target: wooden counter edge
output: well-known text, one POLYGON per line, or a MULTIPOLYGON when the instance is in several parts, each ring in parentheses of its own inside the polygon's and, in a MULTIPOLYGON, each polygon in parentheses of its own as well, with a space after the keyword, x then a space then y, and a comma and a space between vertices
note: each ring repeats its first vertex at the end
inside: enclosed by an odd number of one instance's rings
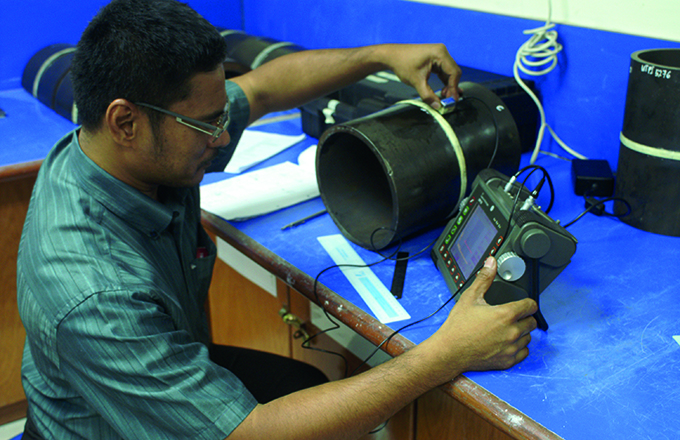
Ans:
MULTIPOLYGON (((255 241, 223 219, 206 211, 202 211, 202 222, 205 228, 230 244, 312 301, 322 306, 338 319, 377 346, 392 333, 392 329, 382 324, 366 313, 321 284, 317 286, 317 300, 313 291, 313 279, 255 241)), ((441 387, 442 391, 464 404, 481 417, 503 432, 518 440, 560 440, 557 435, 464 376, 460 376, 453 381, 441 387)), ((396 356, 413 346, 412 342, 400 335, 396 335, 382 348, 391 356, 396 356)))
POLYGON ((43 160, 34 161, 10 165, 0 166, 0 182, 9 181, 29 177, 33 177, 37 175, 43 160))

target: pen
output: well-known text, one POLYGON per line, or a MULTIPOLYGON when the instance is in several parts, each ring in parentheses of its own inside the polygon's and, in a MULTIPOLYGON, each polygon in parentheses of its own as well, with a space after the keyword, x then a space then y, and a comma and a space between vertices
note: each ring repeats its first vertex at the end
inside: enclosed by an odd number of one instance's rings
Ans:
POLYGON ((323 210, 307 216, 303 218, 288 224, 282 227, 281 230, 283 230, 291 228, 299 225, 311 219, 319 216, 327 212, 326 208, 323 210))

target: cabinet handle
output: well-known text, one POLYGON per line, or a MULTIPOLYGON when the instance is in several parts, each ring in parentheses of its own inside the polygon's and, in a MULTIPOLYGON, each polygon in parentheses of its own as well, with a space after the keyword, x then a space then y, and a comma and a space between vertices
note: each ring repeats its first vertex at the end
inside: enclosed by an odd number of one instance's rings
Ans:
POLYGON ((294 338, 297 339, 304 337, 305 340, 309 339, 309 335, 304 328, 304 324, 300 318, 295 315, 291 313, 284 307, 279 311, 279 315, 280 315, 285 324, 292 326, 296 328, 296 330, 293 335, 294 338))

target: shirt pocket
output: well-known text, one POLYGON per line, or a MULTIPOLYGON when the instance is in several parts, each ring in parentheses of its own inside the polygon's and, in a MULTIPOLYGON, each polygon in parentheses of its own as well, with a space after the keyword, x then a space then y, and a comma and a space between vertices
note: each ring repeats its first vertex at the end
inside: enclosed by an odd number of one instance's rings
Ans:
POLYGON ((208 247, 199 249, 196 257, 190 264, 193 288, 201 303, 206 299, 212 276, 214 266, 216 259, 216 249, 213 247, 208 247))

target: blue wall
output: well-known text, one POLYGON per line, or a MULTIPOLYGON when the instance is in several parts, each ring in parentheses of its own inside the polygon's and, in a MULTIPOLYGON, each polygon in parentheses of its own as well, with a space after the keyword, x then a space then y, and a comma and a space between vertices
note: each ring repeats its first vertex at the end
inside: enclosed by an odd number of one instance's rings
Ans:
MULTIPOLYGON (((522 30, 540 27, 542 22, 398 0, 363 0, 359 1, 315 0, 276 1, 244 0, 245 31, 254 35, 264 35, 296 43, 308 48, 323 48, 391 42, 411 43, 430 42, 443 42, 459 64, 511 76, 516 51, 527 39, 522 30)), ((631 54, 636 50, 669 47, 680 47, 680 43, 638 37, 571 26, 557 25, 559 40, 564 47, 556 70, 536 80, 546 111, 548 122, 570 147, 592 158, 605 158, 616 168, 631 54)), ((559 154, 566 154, 552 142, 546 149, 559 154)))
MULTIPOLYGON (((190 4, 215 25, 232 29, 243 29, 250 34, 294 42, 308 48, 343 47, 386 42, 416 43, 421 42, 444 42, 459 64, 511 76, 515 52, 527 38, 521 31, 539 26, 541 22, 398 0, 368 0, 340 2, 336 0, 189 0, 190 4)), ((572 148, 592 158, 605 158, 616 167, 631 53, 637 50, 666 47, 680 47, 680 43, 639 37, 570 26, 558 25, 559 39, 564 47, 557 70, 535 80, 545 107, 549 123, 572 148)), ((30 0, 14 1, 2 0, 0 20, 0 90, 20 87, 21 74, 30 57, 41 48, 54 43, 76 43, 87 22, 107 0, 88 0, 77 2, 65 2, 61 0, 30 0)), ((564 154, 553 142, 545 149, 564 154)))
MULTIPOLYGON (((46 46, 59 43, 76 44, 89 21, 110 0, 83 0, 77 1, 51 0, 0 0, 0 90, 16 88, 20 87, 21 76, 24 68, 31 56, 46 46)), ((183 0, 216 25, 227 28, 242 29, 241 0, 183 0)))

